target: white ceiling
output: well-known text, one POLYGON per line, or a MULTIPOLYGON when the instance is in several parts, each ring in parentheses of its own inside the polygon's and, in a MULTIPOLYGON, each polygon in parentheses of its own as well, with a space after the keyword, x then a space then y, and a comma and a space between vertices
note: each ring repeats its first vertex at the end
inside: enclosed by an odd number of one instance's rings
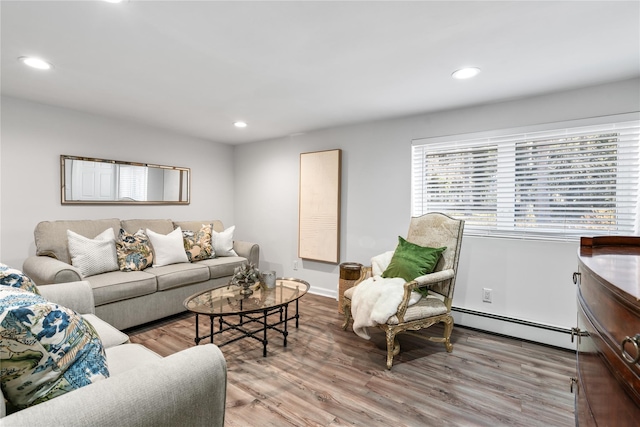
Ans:
POLYGON ((640 1, 415 1, 411 2, 389 1, 256 1, 130 1, 119 5, 100 1, 1 1, 1 92, 6 95, 135 121, 214 141, 233 144, 269 139, 326 127, 500 101, 640 76, 640 1), (24 55, 37 55, 55 64, 50 72, 28 69, 16 59, 24 55), (473 80, 455 81, 449 76, 455 69, 472 65, 484 71, 473 80), (236 120, 245 120, 250 126, 239 130, 231 125, 236 120))

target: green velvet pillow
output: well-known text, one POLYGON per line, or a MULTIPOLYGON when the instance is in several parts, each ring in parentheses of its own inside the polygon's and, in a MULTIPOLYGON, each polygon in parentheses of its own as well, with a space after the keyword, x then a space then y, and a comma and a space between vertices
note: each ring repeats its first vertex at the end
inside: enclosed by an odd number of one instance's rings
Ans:
POLYGON ((418 277, 432 272, 446 247, 437 248, 425 247, 420 246, 407 241, 399 236, 399 242, 394 253, 391 261, 387 269, 383 272, 382 277, 387 278, 401 277, 408 282, 418 277))

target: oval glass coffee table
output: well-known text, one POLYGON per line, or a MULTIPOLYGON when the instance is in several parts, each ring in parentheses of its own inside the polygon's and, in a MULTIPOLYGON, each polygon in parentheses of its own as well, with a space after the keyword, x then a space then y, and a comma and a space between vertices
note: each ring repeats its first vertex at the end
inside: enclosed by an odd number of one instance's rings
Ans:
POLYGON ((247 337, 255 339, 263 344, 263 357, 267 356, 267 330, 271 329, 283 334, 283 346, 287 346, 287 329, 288 321, 295 319, 295 327, 298 328, 299 323, 298 300, 309 291, 310 284, 302 280, 291 278, 277 278, 275 287, 270 289, 264 288, 258 284, 251 287, 254 292, 250 295, 240 295, 241 288, 236 286, 226 286, 198 293, 187 298, 184 302, 184 307, 189 311, 195 313, 196 336, 194 343, 198 344, 203 339, 210 338, 210 342, 214 344, 214 336, 231 330, 238 331, 241 335, 223 342, 215 344, 220 347, 247 337), (209 316, 209 333, 201 337, 199 327, 199 315, 209 316), (295 314, 289 316, 289 305, 295 301, 295 314), (214 332, 215 318, 218 318, 219 328, 214 332))

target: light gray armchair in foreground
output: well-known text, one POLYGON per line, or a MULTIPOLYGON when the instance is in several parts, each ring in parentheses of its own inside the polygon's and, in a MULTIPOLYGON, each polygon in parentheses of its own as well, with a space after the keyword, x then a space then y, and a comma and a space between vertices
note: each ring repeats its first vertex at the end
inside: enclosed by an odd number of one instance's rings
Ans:
POLYGON ((105 348, 110 377, 57 397, 49 401, 6 415, 4 399, 0 394, 0 426, 32 426, 99 427, 220 426, 224 426, 227 375, 225 359, 217 346, 210 344, 192 347, 164 358, 141 345, 129 343, 127 336, 94 316, 93 296, 89 282, 75 282, 60 284, 39 286, 40 293, 47 299, 86 315, 99 334, 105 348))

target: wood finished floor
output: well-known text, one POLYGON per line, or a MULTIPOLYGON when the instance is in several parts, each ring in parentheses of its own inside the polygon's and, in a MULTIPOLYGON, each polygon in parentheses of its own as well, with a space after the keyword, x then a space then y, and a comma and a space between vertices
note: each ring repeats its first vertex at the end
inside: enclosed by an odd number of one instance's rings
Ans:
MULTIPOLYGON (((300 328, 289 327, 288 348, 282 347, 282 336, 270 331, 267 357, 262 357, 262 344, 252 339, 244 339, 221 348, 227 362, 228 378, 225 426, 465 426, 574 426, 573 395, 570 391, 570 377, 575 374, 575 357, 572 352, 456 327, 452 335, 453 353, 447 353, 442 344, 407 335, 400 335, 401 352, 390 371, 385 368, 386 347, 383 332, 375 328, 370 341, 359 338, 350 330, 341 330, 342 316, 338 313, 335 299, 308 294, 300 300, 300 328)), ((195 322, 192 314, 185 313, 158 322, 127 330, 132 342, 140 343, 165 356, 194 345, 195 322)), ((435 326, 420 334, 441 333, 441 328, 435 326)))

